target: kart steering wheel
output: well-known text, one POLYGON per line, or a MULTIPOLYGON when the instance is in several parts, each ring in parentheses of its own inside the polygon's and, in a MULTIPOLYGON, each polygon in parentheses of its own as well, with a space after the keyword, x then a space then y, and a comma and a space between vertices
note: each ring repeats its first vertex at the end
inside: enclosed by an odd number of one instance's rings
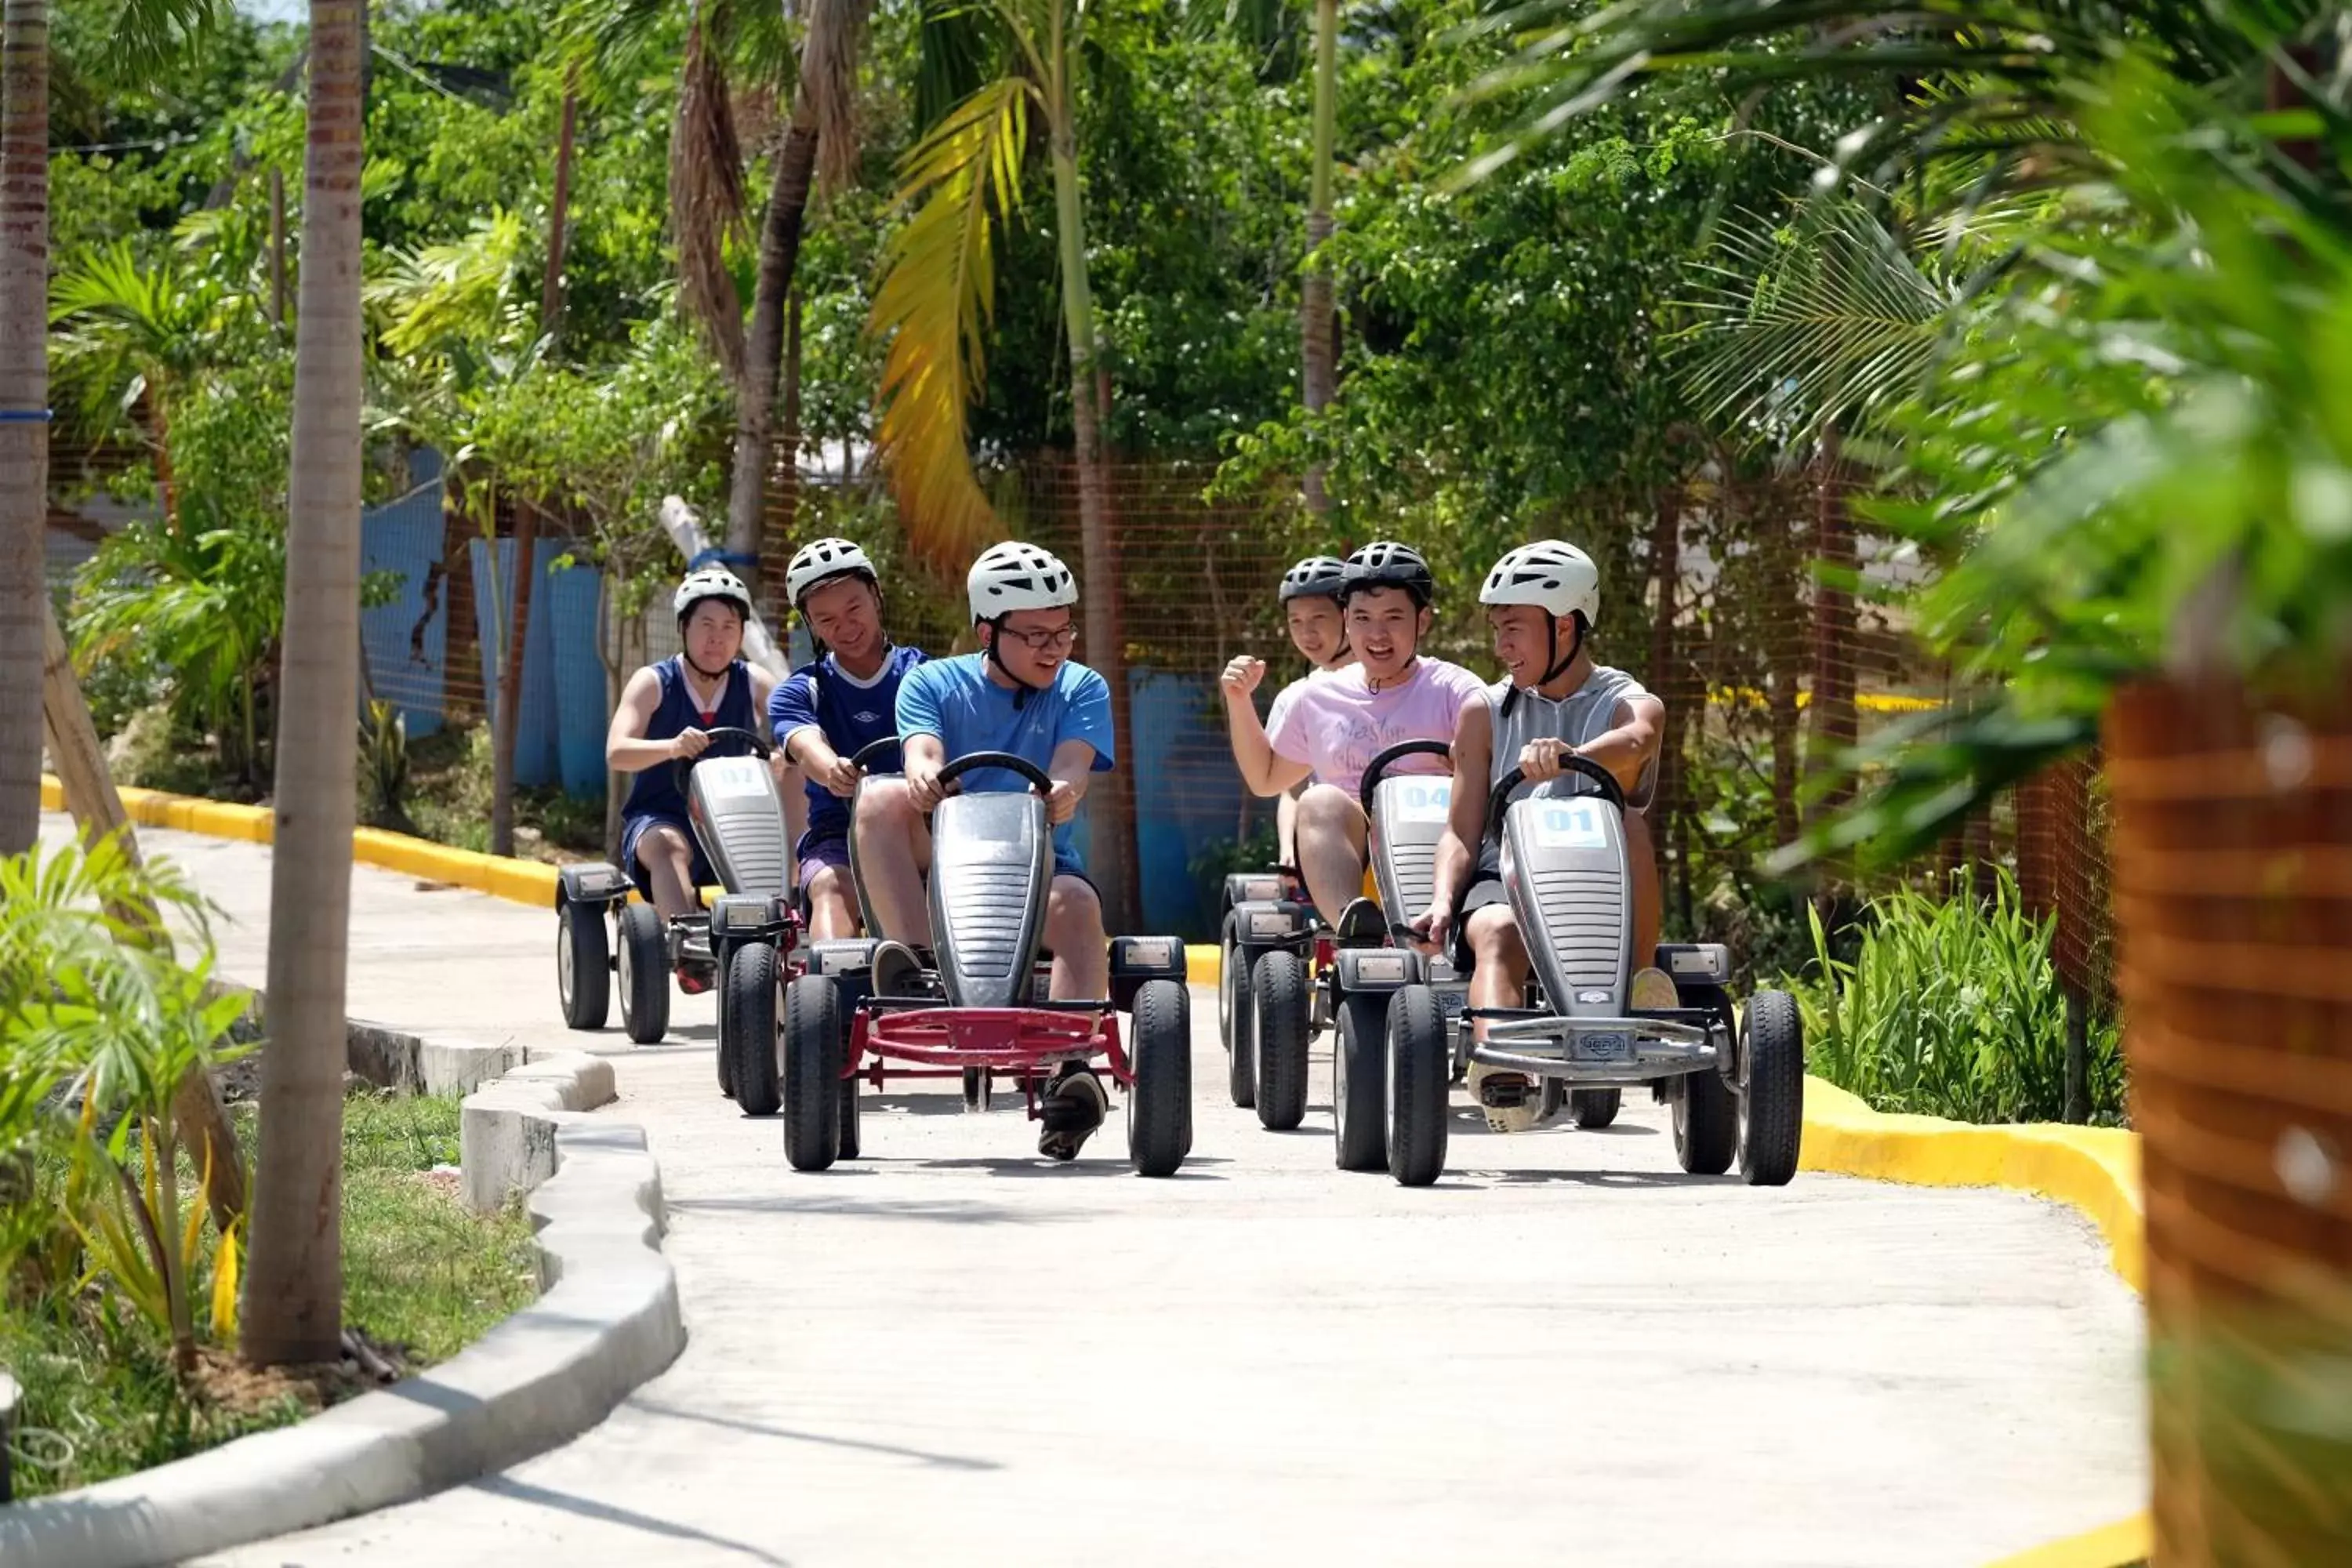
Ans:
POLYGON ((937 779, 943 792, 965 773, 978 769, 993 768, 1013 772, 1020 775, 1041 795, 1050 795, 1055 781, 1044 771, 1024 758, 1009 752, 983 751, 963 754, 943 765, 937 779))
MULTIPOLYGON (((714 747, 722 741, 738 742, 747 744, 753 754, 764 761, 771 757, 774 749, 770 742, 752 731, 737 727, 715 727, 702 731, 714 747)), ((713 754, 709 747, 694 758, 674 758, 672 764, 676 786, 681 795, 687 792, 689 775, 695 765, 713 754)))
POLYGON ((869 760, 897 750, 900 747, 901 742, 896 734, 877 738, 863 746, 850 758, 851 765, 863 774, 870 771, 869 760))
POLYGON ((1368 821, 1371 816, 1377 787, 1386 771, 1392 763, 1412 755, 1430 755, 1451 758, 1451 748, 1446 742, 1426 740, 1412 740, 1391 746, 1379 752, 1365 768, 1360 785, 1360 803, 1368 821))
MULTIPOLYGON (((1583 756, 1571 755, 1562 758, 1562 774, 1578 773, 1596 783, 1604 800, 1622 813, 1627 808, 1622 788, 1615 777, 1601 765, 1583 756)), ((1496 784, 1489 797, 1486 818, 1487 830, 1490 834, 1508 805, 1510 794, 1527 781, 1523 769, 1514 765, 1496 784)))

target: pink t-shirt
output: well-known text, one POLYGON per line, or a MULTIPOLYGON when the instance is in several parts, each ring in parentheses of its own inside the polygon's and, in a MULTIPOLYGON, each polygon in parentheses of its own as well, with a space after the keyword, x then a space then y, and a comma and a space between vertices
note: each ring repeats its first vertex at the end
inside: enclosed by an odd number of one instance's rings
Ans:
MULTIPOLYGON (((1461 710, 1482 694, 1485 683, 1469 670, 1446 661, 1422 657, 1409 680, 1373 693, 1360 666, 1293 682, 1276 698, 1266 721, 1269 739, 1276 754, 1310 766, 1318 780, 1356 794, 1365 767, 1384 749, 1405 741, 1430 740, 1451 743, 1461 710)), ((1398 772, 1446 772, 1444 760, 1433 756, 1409 759, 1398 772)))

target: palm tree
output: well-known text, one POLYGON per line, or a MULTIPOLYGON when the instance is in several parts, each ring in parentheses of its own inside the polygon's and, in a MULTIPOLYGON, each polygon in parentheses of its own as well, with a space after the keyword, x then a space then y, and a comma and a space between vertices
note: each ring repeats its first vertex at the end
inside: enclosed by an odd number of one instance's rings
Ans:
POLYGON ((0 11, 0 100, 5 100, 5 122, 0 122, 0 857, 28 851, 37 836, 42 731, 42 593, 47 486, 47 0, 6 0, 0 11))
POLYGON ((359 522, 362 501, 362 0, 310 0, 310 93, 299 292, 283 673, 280 698, 268 986, 272 1039, 264 1065, 250 1265, 245 1298, 244 1355, 257 1366, 331 1360, 341 1343, 341 1149, 351 843, 355 816, 353 711, 358 679, 359 522))
MULTIPOLYGON (((947 112, 906 156, 899 201, 915 209, 887 246, 885 274, 876 291, 869 329, 890 339, 881 375, 877 444, 889 463, 898 510, 916 553, 955 572, 999 525, 973 472, 968 445, 968 405, 984 385, 985 344, 995 291, 995 225, 1013 220, 1022 204, 1021 170, 1033 111, 1044 117, 1051 171, 1078 483, 1086 640, 1111 686, 1116 746, 1129 755, 1127 703, 1104 464, 1095 316, 1089 283, 1077 152, 1076 84, 1085 0, 988 0, 977 9, 1002 32, 1006 47, 997 72, 947 112)), ((1116 921, 1129 903, 1127 868, 1132 866, 1131 773, 1121 769, 1096 821, 1107 912, 1116 921)))
MULTIPOLYGON (((1338 0, 1316 0, 1313 148, 1307 232, 1309 253, 1315 255, 1302 289, 1302 390, 1304 405, 1311 415, 1326 408, 1336 389, 1336 338, 1331 272, 1318 252, 1334 230, 1331 206, 1336 127, 1338 0)), ((1319 515, 1329 508, 1322 464, 1310 465, 1303 485, 1309 508, 1319 515)))

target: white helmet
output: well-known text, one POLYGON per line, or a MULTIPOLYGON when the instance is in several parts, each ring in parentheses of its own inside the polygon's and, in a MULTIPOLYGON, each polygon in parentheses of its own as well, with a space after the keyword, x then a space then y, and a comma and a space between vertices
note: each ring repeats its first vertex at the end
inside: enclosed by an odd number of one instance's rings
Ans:
POLYGON ((1598 621, 1600 573, 1591 559, 1579 548, 1557 540, 1539 540, 1509 551, 1494 565, 1478 595, 1481 604, 1490 605, 1530 605, 1541 607, 1559 619, 1580 611, 1589 626, 1598 621))
POLYGON ((1063 562, 1043 548, 1022 542, 1004 542, 990 547, 975 561, 968 575, 968 597, 973 621, 990 621, 1012 612, 1076 605, 1077 598, 1076 579, 1063 562))
POLYGON ((786 570, 787 600, 797 609, 809 591, 825 580, 850 574, 861 574, 878 590, 878 575, 872 563, 859 545, 845 538, 824 538, 809 542, 794 553, 786 570))
POLYGON ((717 598, 732 603, 747 625, 752 617, 752 604, 750 593, 736 575, 722 566, 707 565, 689 572, 680 584, 674 597, 675 615, 682 625, 697 604, 707 599, 717 598))

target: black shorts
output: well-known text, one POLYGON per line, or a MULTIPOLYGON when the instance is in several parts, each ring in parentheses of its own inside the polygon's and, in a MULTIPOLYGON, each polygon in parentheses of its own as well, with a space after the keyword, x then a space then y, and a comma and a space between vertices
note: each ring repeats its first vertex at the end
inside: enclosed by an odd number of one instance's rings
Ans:
POLYGON ((1470 884, 1457 896, 1454 910, 1453 942, 1454 967, 1465 974, 1471 969, 1471 955, 1466 940, 1466 927, 1470 914, 1485 907, 1507 904, 1507 896, 1499 877, 1499 849, 1492 843, 1482 846, 1470 884))

